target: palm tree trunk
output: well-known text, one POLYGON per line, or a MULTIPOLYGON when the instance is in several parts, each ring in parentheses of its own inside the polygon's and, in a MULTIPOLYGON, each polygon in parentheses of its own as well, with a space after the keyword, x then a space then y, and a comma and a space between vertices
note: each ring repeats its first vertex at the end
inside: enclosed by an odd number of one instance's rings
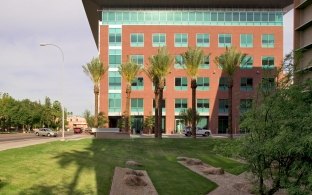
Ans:
POLYGON ((163 87, 160 87, 159 90, 159 96, 158 111, 159 115, 158 113, 158 138, 160 138, 161 140, 162 136, 162 108, 163 92, 163 87))
POLYGON ((159 137, 158 136, 159 127, 158 124, 159 126, 158 119, 159 119, 158 116, 159 112, 158 111, 159 105, 158 107, 159 103, 159 92, 158 88, 155 87, 154 93, 155 95, 155 128, 154 126, 155 133, 154 131, 155 135, 155 138, 159 137))
POLYGON ((95 128, 98 128, 98 101, 99 91, 99 87, 96 85, 94 85, 95 102, 95 113, 94 124, 95 128))
POLYGON ((130 114, 130 106, 131 90, 131 85, 127 85, 126 94, 126 103, 125 118, 125 132, 130 134, 130 126, 129 122, 130 114))
POLYGON ((192 95, 192 119, 191 124, 192 122, 192 135, 195 140, 196 138, 196 90, 197 86, 196 79, 192 79, 191 81, 192 95))
POLYGON ((232 119, 233 115, 232 106, 233 96, 232 92, 233 88, 233 78, 230 77, 229 79, 229 83, 228 98, 228 107, 229 105, 228 114, 228 130, 229 136, 232 140, 233 136, 233 130, 232 119))

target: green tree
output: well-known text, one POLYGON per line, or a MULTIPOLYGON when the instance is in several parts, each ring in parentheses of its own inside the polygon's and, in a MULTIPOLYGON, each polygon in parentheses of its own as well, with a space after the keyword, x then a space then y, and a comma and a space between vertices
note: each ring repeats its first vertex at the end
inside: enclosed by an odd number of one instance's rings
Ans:
POLYGON ((192 130, 192 135, 195 140, 196 136, 196 97, 197 79, 199 66, 202 64, 205 56, 203 50, 199 48, 189 48, 186 52, 182 54, 183 62, 185 63, 185 67, 187 74, 190 78, 191 79, 192 99, 192 120, 191 124, 192 130))
POLYGON ((144 128, 148 130, 148 134, 151 134, 154 126, 155 126, 155 116, 154 118, 151 114, 144 119, 144 128))
POLYGON ((229 108, 228 115, 228 132, 230 136, 230 138, 233 138, 233 126, 232 122, 233 114, 232 108, 233 102, 233 91, 232 93, 234 82, 234 77, 236 72, 240 67, 241 64, 244 65, 248 62, 247 55, 247 54, 241 52, 236 50, 236 48, 232 47, 228 48, 226 48, 226 51, 222 54, 221 55, 216 57, 214 61, 221 68, 224 73, 228 75, 228 104, 229 108))
POLYGON ((245 136, 241 154, 249 164, 250 171, 257 177, 258 191, 259 194, 273 194, 281 188, 287 189, 290 194, 312 194, 312 188, 312 119, 312 84, 311 81, 305 84, 299 85, 286 86, 282 88, 277 88, 264 96, 260 94, 254 104, 253 109, 246 113, 241 123, 241 128, 250 132, 245 136), (271 180, 273 185, 267 185, 265 180, 271 180))
POLYGON ((174 58, 169 54, 167 48, 165 47, 161 47, 163 48, 159 48, 157 54, 149 58, 149 63, 150 63, 145 72, 150 72, 152 77, 148 76, 152 79, 152 82, 157 85, 155 85, 155 90, 158 90, 158 101, 155 96, 155 102, 157 101, 156 105, 158 109, 156 110, 155 108, 155 113, 158 112, 157 126, 157 130, 158 138, 162 138, 162 112, 163 92, 165 85, 165 81, 167 76, 170 72, 174 61, 174 58))
MULTIPOLYGON (((193 121, 193 109, 191 108, 186 109, 188 110, 182 110, 179 114, 180 118, 181 117, 184 122, 185 126, 191 126, 192 123, 195 119, 195 125, 197 125, 200 121, 200 116, 198 112, 196 112, 195 118, 193 121)), ((196 131, 195 134, 196 136, 196 131)), ((193 132, 192 133, 193 135, 193 132)))
MULTIPOLYGON (((94 125, 94 120, 95 122, 94 118, 95 118, 91 113, 89 110, 85 110, 83 114, 83 116, 86 120, 88 127, 93 127, 94 125)), ((98 127, 102 128, 106 125, 108 121, 106 116, 105 113, 101 112, 98 115, 98 127)))
POLYGON ((83 66, 82 67, 85 74, 89 76, 92 81, 94 85, 95 104, 95 112, 94 123, 94 127, 98 128, 98 99, 99 95, 100 83, 101 79, 107 70, 107 67, 104 67, 102 62, 101 62, 99 58, 93 58, 90 62, 83 66))
POLYGON ((130 114, 130 108, 131 90, 131 85, 132 83, 139 73, 141 67, 140 65, 129 60, 129 61, 123 64, 122 64, 118 67, 119 73, 126 82, 126 100, 125 119, 125 132, 130 133, 130 126, 129 122, 130 114))

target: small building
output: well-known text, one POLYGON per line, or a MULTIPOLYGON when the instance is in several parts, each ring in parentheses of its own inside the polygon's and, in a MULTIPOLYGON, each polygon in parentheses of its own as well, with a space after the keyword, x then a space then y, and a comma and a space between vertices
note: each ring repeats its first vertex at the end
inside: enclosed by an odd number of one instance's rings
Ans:
POLYGON ((76 116, 75 116, 71 115, 73 116, 68 116, 67 119, 67 123, 68 123, 67 127, 68 129, 72 129, 76 127, 80 127, 84 129, 88 127, 86 120, 84 117, 76 116))

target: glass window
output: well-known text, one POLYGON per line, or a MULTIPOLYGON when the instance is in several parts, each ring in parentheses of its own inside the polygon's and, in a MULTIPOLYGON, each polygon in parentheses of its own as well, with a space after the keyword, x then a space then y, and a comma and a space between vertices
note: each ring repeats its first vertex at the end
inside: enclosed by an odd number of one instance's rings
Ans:
POLYGON ((175 47, 187 47, 188 45, 188 35, 186 33, 182 34, 181 33, 177 33, 176 35, 175 33, 175 47))
POLYGON ((219 90, 223 91, 227 91, 228 89, 228 78, 226 77, 221 77, 219 80, 219 90))
POLYGON ((196 45, 198 47, 209 47, 210 43, 210 41, 209 34, 197 34, 196 37, 197 40, 196 45))
POLYGON ((253 78, 242 77, 241 79, 240 86, 240 90, 243 91, 251 91, 253 88, 253 78))
POLYGON ((240 112, 241 114, 251 109, 252 107, 252 99, 241 99, 240 102, 240 112))
POLYGON ((109 93, 109 112, 121 112, 121 94, 119 93, 109 93))
POLYGON ((209 69, 210 67, 210 56, 204 56, 203 62, 204 63, 199 65, 199 69, 209 69))
POLYGON ((262 59, 262 68, 265 69, 273 69, 275 65, 274 61, 274 57, 270 56, 263 56, 262 59))
POLYGON ((219 99, 219 113, 228 113, 228 109, 229 107, 228 103, 228 99, 219 99))
POLYGON ((144 88, 144 81, 143 77, 138 77, 132 82, 131 87, 131 89, 136 90, 143 90, 144 88))
POLYGON ((265 48, 274 48, 274 44, 275 40, 274 39, 274 35, 272 34, 263 34, 262 37, 262 47, 265 48))
POLYGON ((197 90, 201 91, 205 91, 209 90, 209 84, 210 86, 209 79, 208 77, 198 77, 197 80, 197 90))
POLYGON ((143 66, 144 62, 144 56, 142 55, 130 55, 130 58, 132 62, 143 66))
POLYGON ((183 91, 187 90, 187 77, 176 77, 175 80, 175 90, 183 90, 183 91))
POLYGON ((183 60, 183 57, 180 55, 176 55, 175 58, 175 62, 174 67, 177 69, 184 69, 185 68, 185 64, 183 60))
POLYGON ((143 102, 144 101, 143 98, 131 98, 131 112, 143 112, 144 109, 143 102))
POLYGON ((205 113, 209 112, 209 99, 197 99, 197 111, 200 113, 205 113))
POLYGON ((252 56, 246 56, 242 61, 240 65, 240 68, 243 69, 252 69, 253 65, 253 61, 254 61, 252 56))
POLYGON ((153 47, 162 47, 166 45, 166 34, 162 33, 157 33, 152 35, 152 39, 153 43, 152 42, 153 47))
POLYGON ((218 21, 218 13, 216 12, 211 12, 211 21, 216 22, 218 21))
POLYGON ((253 47, 253 34, 241 34, 240 37, 240 47, 245 48, 249 48, 253 47))
POLYGON ((120 76, 119 72, 115 71, 109 71, 109 89, 112 90, 120 90, 121 88, 121 74, 120 76))
POLYGON ((144 34, 142 33, 133 33, 130 35, 131 41, 131 47, 144 47, 144 34))
POLYGON ((183 110, 187 109, 187 99, 175 99, 175 112, 178 112, 179 113, 183 110))
POLYGON ((121 46, 121 29, 119 28, 110 28, 109 31, 109 45, 112 46, 121 46))
POLYGON ((119 66, 121 63, 121 50, 117 50, 111 49, 109 51, 109 67, 111 68, 115 68, 119 67, 119 66))
POLYGON ((231 47, 232 43, 232 35, 230 34, 219 34, 219 42, 218 46, 221 47, 231 47))

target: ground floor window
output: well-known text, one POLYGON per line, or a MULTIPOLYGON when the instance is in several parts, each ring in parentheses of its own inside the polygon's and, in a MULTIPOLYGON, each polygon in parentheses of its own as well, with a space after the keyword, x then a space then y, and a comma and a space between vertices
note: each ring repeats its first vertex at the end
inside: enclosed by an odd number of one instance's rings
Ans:
POLYGON ((219 134, 223 134, 227 133, 228 127, 228 116, 219 116, 218 119, 218 132, 219 134))
POLYGON ((200 116, 200 119, 198 123, 197 122, 197 127, 200 127, 204 129, 209 129, 209 116, 200 116))
POLYGON ((131 132, 134 134, 140 134, 140 132, 143 132, 143 116, 131 116, 131 132))

